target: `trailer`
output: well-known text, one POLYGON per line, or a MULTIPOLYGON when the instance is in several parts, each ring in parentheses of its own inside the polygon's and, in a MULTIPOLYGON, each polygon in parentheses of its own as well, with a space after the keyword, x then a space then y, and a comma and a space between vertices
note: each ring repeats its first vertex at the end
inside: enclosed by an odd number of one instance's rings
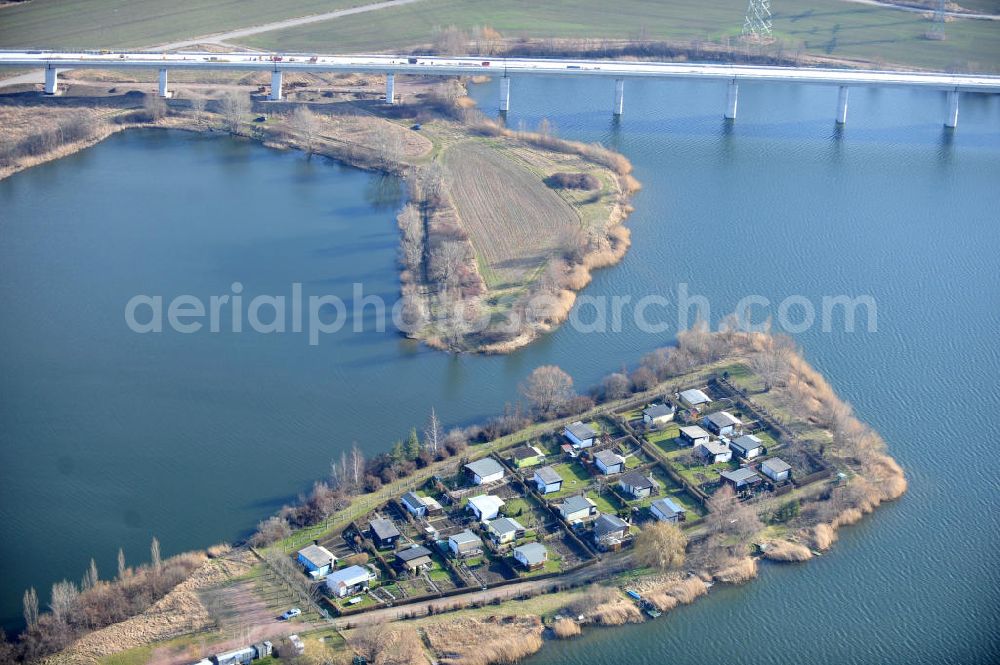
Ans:
POLYGON ((211 658, 213 665, 249 665, 255 659, 256 653, 254 647, 244 647, 244 648, 215 655, 211 658))

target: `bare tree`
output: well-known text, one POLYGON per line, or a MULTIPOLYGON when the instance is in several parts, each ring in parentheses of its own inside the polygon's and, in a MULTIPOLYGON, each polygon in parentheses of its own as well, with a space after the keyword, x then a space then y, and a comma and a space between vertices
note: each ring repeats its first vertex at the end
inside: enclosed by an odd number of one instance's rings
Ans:
POLYGON ((658 382, 657 378, 653 371, 646 367, 642 366, 635 369, 629 377, 634 386, 637 391, 644 391, 654 388, 658 382))
POLYGON ((161 119, 166 115, 167 109, 165 100, 157 95, 147 94, 144 99, 143 104, 144 111, 147 121, 151 122, 155 122, 161 119))
POLYGON ((291 529, 286 520, 276 515, 258 523, 257 530, 251 538, 251 544, 258 546, 266 545, 286 537, 291 534, 291 529))
POLYGON ((443 430, 436 414, 436 410, 432 407, 428 422, 424 432, 424 444, 433 454, 437 454, 444 437, 443 430))
POLYGON ((151 559, 151 567, 155 572, 159 572, 162 566, 160 544, 157 538, 153 537, 151 541, 150 549, 151 559))
POLYGON ((50 605, 50 609, 56 621, 67 624, 78 606, 79 598, 79 591, 74 583, 70 581, 65 580, 53 584, 50 605))
POLYGON ((431 252, 430 265, 431 278, 437 282, 439 286, 445 289, 457 286, 463 269, 468 263, 470 259, 470 249, 468 243, 456 241, 445 241, 431 252))
POLYGON ((752 537, 762 529, 763 525, 757 513, 756 507, 751 503, 741 502, 729 485, 725 485, 712 496, 708 503, 710 512, 706 518, 705 523, 710 532, 723 536, 739 545, 746 545, 752 537))
POLYGON ((790 361, 794 345, 790 339, 783 335, 776 335, 765 338, 763 347, 749 356, 749 364, 751 369, 759 375, 764 383, 764 392, 770 391, 776 385, 780 384, 787 378, 790 367, 790 361))
POLYGON ((127 573, 127 568, 126 561, 123 549, 119 547, 117 558, 117 577, 118 581, 123 581, 127 573))
POLYGON ((644 355, 641 361, 641 366, 650 370, 657 379, 662 380, 668 377, 669 359, 671 350, 667 348, 660 348, 644 355))
POLYGON ((395 126, 387 120, 376 119, 371 125, 370 137, 371 147, 378 161, 385 166, 393 166, 399 162, 403 153, 403 147, 401 137, 395 126))
POLYGON ((26 625, 30 628, 37 624, 39 613, 39 604, 37 594, 33 586, 24 592, 23 599, 23 614, 26 625))
POLYGON ((206 109, 206 100, 202 97, 192 97, 190 101, 190 107, 193 114, 198 125, 201 126, 204 121, 204 113, 206 109))
POLYGON ((353 488, 356 490, 361 487, 365 470, 365 457, 362 450, 355 441, 352 445, 350 460, 350 478, 353 488))
POLYGON ((435 29, 434 39, 433 43, 435 52, 445 55, 461 55, 466 54, 468 50, 469 38, 467 34, 456 26, 452 25, 443 28, 439 27, 435 29))
POLYGON ((301 105, 295 108, 289 119, 289 124, 293 130, 297 133, 305 146, 307 152, 311 155, 314 151, 319 129, 319 123, 315 114, 307 106, 301 105))
POLYGON ((634 549, 634 556, 641 565, 650 567, 662 571, 680 567, 684 563, 687 540, 680 528, 673 524, 662 522, 657 522, 644 527, 635 540, 634 549))
POLYGON ((404 266, 410 271, 418 271, 423 260, 424 240, 423 224, 420 213, 414 205, 408 203, 401 212, 397 219, 402 234, 401 251, 404 266))
POLYGON ((89 566, 82 579, 81 588, 84 591, 94 588, 99 583, 99 576, 95 560, 92 558, 89 566))
POLYGON ((628 377, 623 373, 617 372, 608 375, 603 379, 601 388, 605 400, 615 400, 623 398, 629 395, 631 391, 631 382, 628 377))
POLYGON ((537 367, 519 388, 522 394, 541 415, 550 415, 556 412, 575 396, 572 378, 560 368, 554 365, 537 367))
POLYGON ((228 131, 233 134, 239 134, 241 129, 244 117, 250 113, 251 109, 250 101, 248 96, 235 92, 228 92, 223 96, 221 105, 225 126, 228 131))

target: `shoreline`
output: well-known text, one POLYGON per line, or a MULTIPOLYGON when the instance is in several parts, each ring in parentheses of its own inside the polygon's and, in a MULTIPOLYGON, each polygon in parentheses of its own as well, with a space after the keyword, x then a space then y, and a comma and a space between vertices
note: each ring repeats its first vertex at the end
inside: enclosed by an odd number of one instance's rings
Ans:
MULTIPOLYGON (((733 385, 734 396, 781 419, 780 427, 792 437, 811 437, 806 449, 820 454, 832 470, 846 475, 806 482, 784 495, 764 496, 750 504, 757 515, 774 515, 791 500, 799 506, 794 517, 783 523, 762 521, 736 543, 713 536, 715 508, 684 529, 688 542, 684 564, 659 571, 644 568, 636 561, 637 546, 600 557, 598 566, 583 572, 466 592, 459 595, 349 612, 332 623, 352 645, 364 638, 367 625, 378 625, 381 634, 422 641, 435 657, 454 663, 511 663, 542 649, 550 638, 571 638, 592 626, 610 626, 648 621, 647 607, 664 614, 709 593, 713 584, 743 584, 756 577, 762 557, 774 563, 806 561, 834 546, 839 529, 855 524, 881 504, 900 498, 907 488, 901 467, 884 451, 884 444, 875 432, 861 423, 818 373, 796 353, 787 354, 787 376, 769 390, 762 390, 755 375, 743 375, 733 385), (461 636, 472 631, 484 638, 474 644, 464 643, 461 636), (641 595, 641 605, 624 593, 627 589, 641 595)), ((471 444, 469 457, 476 459, 499 454, 573 419, 616 415, 650 401, 671 385, 700 385, 738 367, 749 367, 759 355, 769 353, 775 339, 761 334, 699 333, 679 339, 680 351, 691 352, 706 343, 726 343, 731 350, 713 361, 699 356, 694 365, 643 392, 556 420, 545 420, 500 439, 471 444)), ((268 567, 273 555, 290 562, 287 553, 315 539, 325 543, 345 526, 359 520, 405 486, 415 486, 455 463, 447 458, 414 472, 383 492, 358 494, 339 510, 332 525, 304 528, 285 540, 264 546, 252 568, 268 567)), ((85 636, 49 663, 94 663, 109 652, 99 650, 113 644, 120 649, 143 647, 134 628, 154 619, 156 611, 130 619, 128 632, 117 624, 85 636)), ((170 640, 152 651, 163 656, 156 663, 183 663, 183 658, 168 658, 170 640)), ((309 634, 324 624, 312 622, 299 629, 309 634)), ((172 591, 160 604, 174 606, 172 591)))
MULTIPOLYGON (((119 131, 141 128, 161 128, 242 136, 269 148, 318 154, 360 169, 401 177, 420 209, 406 203, 397 220, 400 225, 400 289, 407 311, 413 311, 412 324, 402 334, 438 350, 490 354, 509 353, 556 329, 567 317, 579 291, 592 280, 591 271, 619 263, 631 243, 625 222, 632 209, 628 198, 641 187, 631 174, 631 164, 620 153, 536 132, 512 131, 480 114, 461 83, 448 80, 414 84, 410 93, 421 100, 360 110, 339 100, 329 104, 316 95, 298 101, 292 89, 287 102, 261 104, 244 109, 268 120, 231 124, 221 100, 200 98, 200 110, 194 107, 196 96, 186 105, 131 93, 108 98, 84 82, 67 84, 81 88, 79 96, 50 99, 13 100, 0 109, 15 117, 19 108, 33 108, 36 115, 56 122, 34 143, 54 142, 50 149, 0 160, 0 181, 23 170, 87 149, 119 131), (488 247, 499 242, 496 229, 471 233, 464 218, 475 202, 455 199, 456 176, 443 166, 443 157, 466 145, 476 146, 498 160, 508 178, 525 177, 535 199, 525 199, 528 206, 544 199, 561 202, 563 224, 579 224, 581 228, 559 230, 571 243, 538 258, 535 271, 513 276, 500 290, 486 276, 488 247), (558 168, 595 175, 601 186, 586 200, 582 196, 541 183, 558 168), (75 122, 68 111, 88 108, 84 138, 63 142, 63 125, 75 122), (417 258, 413 261, 405 243, 413 234, 403 227, 405 213, 419 218, 417 258), (443 270, 444 262, 455 258, 437 254, 435 249, 448 244, 463 246, 457 269, 443 270), (313 127, 298 126, 294 109, 301 108, 306 103, 313 127), (531 302, 546 301, 542 310, 528 314, 531 302), (335 123, 327 134, 324 124, 335 123), (433 186, 433 195, 421 190, 433 186), (418 121, 408 130, 404 123, 418 121)), ((9 141, 9 153, 36 149, 22 127, 23 139, 9 141)), ((513 248, 515 259, 534 247, 513 248)))

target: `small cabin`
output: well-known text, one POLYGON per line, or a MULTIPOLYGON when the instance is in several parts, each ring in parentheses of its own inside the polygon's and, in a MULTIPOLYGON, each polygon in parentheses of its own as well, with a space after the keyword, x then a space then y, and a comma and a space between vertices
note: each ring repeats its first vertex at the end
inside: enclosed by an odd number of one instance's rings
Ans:
POLYGON ((621 477, 619 481, 619 485, 622 490, 636 499, 641 499, 650 496, 656 484, 648 477, 639 472, 630 472, 621 477))
POLYGON ((579 421, 577 421, 564 428, 563 434, 571 443, 575 449, 587 448, 593 445, 598 435, 596 431, 590 426, 579 421))
POLYGON ((564 501, 556 506, 564 520, 570 524, 574 524, 583 522, 594 516, 598 513, 596 503, 587 497, 580 495, 575 495, 566 498, 564 501))
POLYGON ((504 505, 504 501, 499 497, 492 495, 479 495, 468 499, 467 509, 474 513, 477 519, 481 522, 486 522, 497 518, 500 510, 504 505))
POLYGON ((789 479, 791 474, 791 466, 786 462, 776 457, 765 460, 761 465, 760 469, 762 473, 773 481, 777 483, 783 482, 789 479))
POLYGON ((653 516, 658 520, 664 522, 675 523, 686 520, 686 510, 669 498, 663 498, 655 500, 651 503, 650 510, 653 516))
POLYGON ((476 555, 482 553, 483 544, 482 540, 470 530, 465 530, 448 538, 449 548, 456 557, 467 557, 476 555))
POLYGON ((310 577, 317 579, 328 575, 336 565, 337 559, 331 552, 324 547, 315 543, 298 551, 296 559, 310 577))
POLYGON ((395 547, 396 543, 400 537, 400 532, 392 521, 388 519, 373 519, 370 523, 369 533, 372 540, 378 549, 386 549, 395 547))
POLYGON ((409 572, 414 572, 428 567, 432 565, 431 551, 425 547, 421 546, 414 546, 396 552, 396 565, 409 572))
POLYGON ((623 520, 615 515, 607 514, 601 514, 594 523, 593 532, 593 537, 595 544, 602 550, 617 549, 625 538, 626 534, 629 530, 629 525, 623 520))
POLYGON ((491 457, 487 457, 468 464, 464 467, 472 477, 473 481, 476 485, 481 485, 501 480, 504 476, 505 471, 502 465, 491 457))
POLYGON ((525 536, 525 528, 513 518, 500 518, 489 522, 487 525, 487 531, 492 541, 497 545, 509 543, 525 536))
POLYGON ((604 475, 608 475, 620 473, 624 470, 625 458, 611 450, 601 450, 594 454, 595 465, 604 475))
POLYGON ((516 561, 529 571, 539 569, 543 567, 547 560, 547 551, 544 545, 536 542, 531 542, 514 548, 513 555, 516 561))
POLYGON ((711 435, 701 427, 696 425, 684 426, 679 429, 679 437, 682 443, 693 446, 710 440, 711 435))
POLYGON ((738 493, 752 492, 757 485, 764 480, 753 469, 746 467, 734 470, 722 472, 720 475, 723 482, 727 483, 738 493))
POLYGON ((764 450, 764 445, 762 440, 757 436, 750 434, 745 434, 728 442, 730 447, 736 455, 748 460, 753 459, 763 454, 764 450))
POLYGON ((648 427, 654 427, 668 423, 672 421, 676 412, 672 405, 658 404, 653 404, 642 411, 644 425, 648 427))
POLYGON ((697 411, 700 408, 706 405, 710 404, 711 400, 706 393, 699 389, 689 389, 680 393, 679 397, 682 402, 689 407, 697 411))
POLYGON ((702 460, 706 464, 714 464, 731 461, 732 456, 732 452, 729 447, 722 442, 718 441, 706 441, 695 446, 694 450, 694 454, 702 460))
POLYGON ((368 588, 371 580, 375 578, 374 573, 366 567, 354 565, 343 569, 335 571, 327 576, 325 583, 328 590, 334 597, 341 598, 360 592, 368 588))
POLYGON ((742 422, 727 411, 720 411, 708 415, 702 419, 702 423, 713 433, 720 436, 728 436, 734 433, 742 427, 742 422))
POLYGON ((550 466, 545 466, 535 470, 533 478, 539 493, 545 494, 561 491, 563 480, 556 470, 550 466))
POLYGON ((543 463, 545 458, 544 453, 536 447, 532 446, 521 446, 511 451, 511 461, 514 467, 519 469, 532 467, 543 463))

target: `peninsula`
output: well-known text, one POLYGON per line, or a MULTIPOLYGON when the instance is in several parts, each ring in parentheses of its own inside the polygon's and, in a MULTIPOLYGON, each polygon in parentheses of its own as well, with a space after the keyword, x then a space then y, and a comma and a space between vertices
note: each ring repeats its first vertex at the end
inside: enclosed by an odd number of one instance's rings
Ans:
POLYGON ((0 97, 0 112, 5 134, 0 154, 0 177, 87 147, 120 130, 151 127, 226 134, 261 142, 276 149, 296 149, 405 180, 410 197, 398 217, 400 232, 400 277, 406 335, 445 350, 499 353, 522 347, 565 320, 578 291, 589 282, 591 270, 619 262, 629 245, 628 229, 622 224, 631 210, 628 197, 639 188, 626 158, 603 147, 561 140, 544 121, 537 131, 513 131, 484 116, 469 99, 462 79, 430 77, 395 86, 391 105, 381 96, 385 75, 300 74, 286 77, 283 101, 268 101, 264 92, 267 75, 232 72, 180 72, 173 80, 173 99, 164 99, 135 89, 144 85, 143 72, 74 71, 63 74, 65 92, 59 97, 46 97, 30 92, 0 97))
MULTIPOLYGON (((309 663, 350 662, 355 655, 376 663, 511 663, 542 648, 547 639, 570 638, 591 626, 670 619, 661 615, 710 592, 714 585, 745 583, 755 576, 762 560, 797 563, 818 556, 835 542, 838 530, 905 492, 905 477, 876 432, 861 423, 786 338, 759 333, 695 329, 680 334, 677 346, 652 351, 628 374, 612 374, 590 395, 578 395, 569 377, 554 365, 536 369, 521 387, 527 410, 508 412, 480 426, 445 433, 433 413, 422 437, 414 431, 390 451, 366 460, 358 448, 343 456, 303 501, 262 522, 247 544, 214 548, 154 565, 170 567, 172 587, 153 606, 126 620, 90 632, 78 625, 79 637, 47 663, 192 663, 242 649, 300 658, 309 663), (275 617, 292 606, 302 613, 282 622, 275 617)), ((134 579, 156 574, 145 567, 112 583, 96 579, 74 598, 71 616, 93 616, 134 579)), ((44 613, 24 639, 52 630, 57 617, 44 613)))

